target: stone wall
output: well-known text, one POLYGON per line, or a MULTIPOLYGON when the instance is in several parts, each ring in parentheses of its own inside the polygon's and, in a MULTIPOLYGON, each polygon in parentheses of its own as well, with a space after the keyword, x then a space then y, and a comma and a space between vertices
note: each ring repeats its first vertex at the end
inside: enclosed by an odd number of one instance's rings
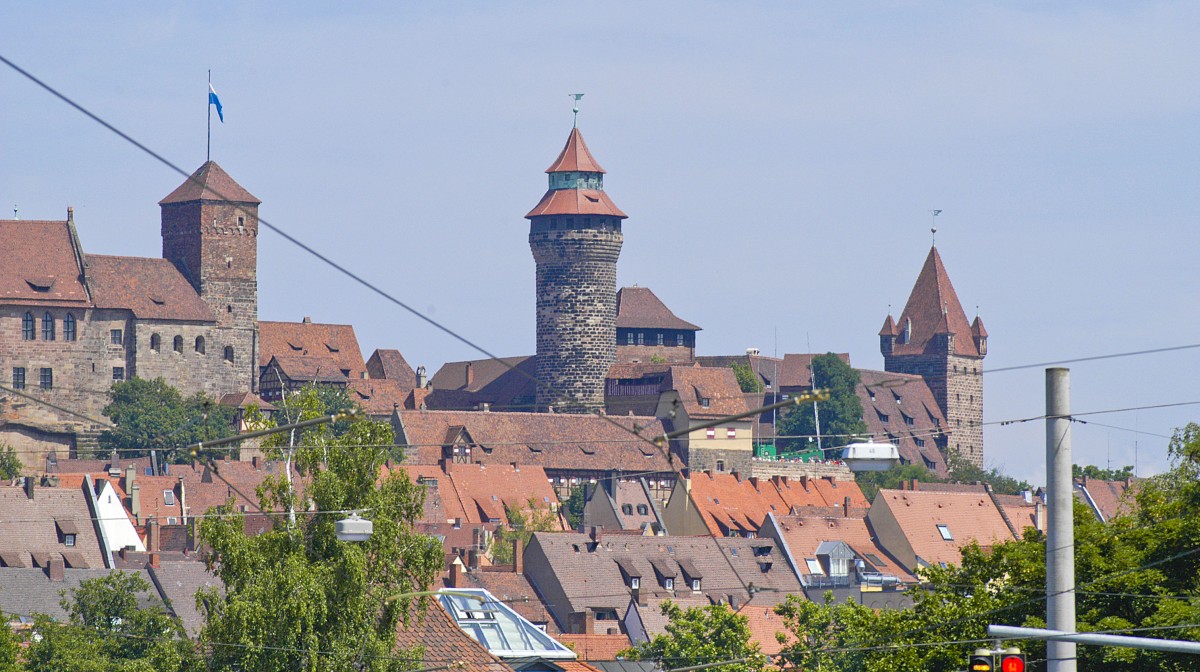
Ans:
POLYGON ((249 387, 243 367, 248 361, 251 351, 249 345, 236 346, 239 340, 229 338, 231 330, 216 328, 212 324, 165 321, 134 320, 131 337, 134 353, 132 375, 151 380, 161 378, 187 395, 200 391, 215 397, 231 392, 248 391, 249 387), (225 346, 234 346, 233 361, 225 360, 225 346), (181 341, 181 349, 176 352, 175 343, 177 336, 181 341), (158 349, 151 346, 157 334, 158 349))
POLYGON ((841 464, 811 463, 758 459, 753 459, 748 475, 765 479, 775 476, 779 476, 797 480, 803 477, 814 479, 830 477, 840 481, 849 481, 854 480, 854 476, 847 465, 841 464))
POLYGON ((885 356, 885 371, 918 375, 924 378, 946 419, 947 451, 957 451, 977 466, 983 466, 983 403, 982 358, 945 353, 937 354, 894 356, 885 356))
POLYGON ((672 341, 661 346, 655 345, 628 345, 618 341, 616 352, 617 363, 649 363, 657 360, 653 358, 661 359, 663 363, 680 364, 692 364, 695 360, 693 347, 676 345, 672 341))

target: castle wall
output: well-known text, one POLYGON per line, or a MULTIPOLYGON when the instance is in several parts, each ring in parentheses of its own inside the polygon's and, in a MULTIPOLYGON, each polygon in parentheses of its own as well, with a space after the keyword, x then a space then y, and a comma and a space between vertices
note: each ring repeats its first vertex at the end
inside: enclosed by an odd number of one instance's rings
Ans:
POLYGON ((948 354, 925 354, 927 355, 885 356, 885 371, 919 375, 923 377, 946 418, 947 446, 948 451, 956 451, 977 466, 983 467, 983 401, 982 358, 948 354))

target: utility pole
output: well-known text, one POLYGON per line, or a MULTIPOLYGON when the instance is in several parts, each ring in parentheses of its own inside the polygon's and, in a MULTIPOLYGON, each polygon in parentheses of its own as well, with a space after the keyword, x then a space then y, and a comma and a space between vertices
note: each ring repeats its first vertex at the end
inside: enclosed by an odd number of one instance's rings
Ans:
MULTIPOLYGON (((1048 529, 1046 543, 1046 559, 1047 629, 1072 633, 1076 631, 1073 514, 1073 498, 1069 372, 1068 368, 1047 368, 1046 373, 1046 469, 1048 498, 1048 529)), ((1047 672, 1076 672, 1076 643, 1062 640, 1048 640, 1047 645, 1047 672)))

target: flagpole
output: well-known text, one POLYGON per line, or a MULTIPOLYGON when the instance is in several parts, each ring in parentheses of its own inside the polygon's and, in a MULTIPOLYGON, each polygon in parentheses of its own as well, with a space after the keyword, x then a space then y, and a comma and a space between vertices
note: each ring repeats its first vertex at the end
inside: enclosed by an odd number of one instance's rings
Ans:
MULTIPOLYGON (((206 91, 207 124, 206 158, 206 163, 211 160, 211 117, 212 105, 208 98, 209 91, 206 91)), ((211 69, 208 69, 208 83, 211 91, 211 69)))

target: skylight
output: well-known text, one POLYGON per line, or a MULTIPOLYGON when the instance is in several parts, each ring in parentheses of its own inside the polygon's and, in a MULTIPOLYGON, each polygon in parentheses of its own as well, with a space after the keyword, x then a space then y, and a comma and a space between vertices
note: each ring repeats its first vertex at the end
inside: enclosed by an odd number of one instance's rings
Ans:
POLYGON ((942 538, 947 541, 952 541, 953 537, 947 525, 943 524, 937 524, 937 528, 942 538))

